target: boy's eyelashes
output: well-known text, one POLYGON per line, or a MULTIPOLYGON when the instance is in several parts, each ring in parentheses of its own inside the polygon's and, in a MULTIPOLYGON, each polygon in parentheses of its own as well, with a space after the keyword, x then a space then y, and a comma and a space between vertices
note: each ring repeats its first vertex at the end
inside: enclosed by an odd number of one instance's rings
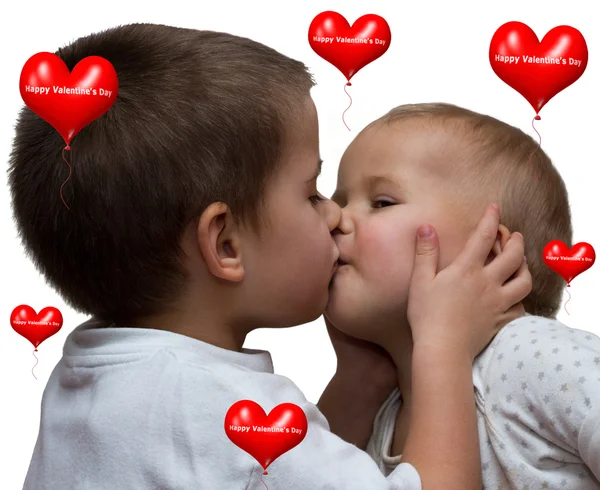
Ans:
POLYGON ((317 194, 310 196, 309 199, 313 204, 317 204, 326 200, 325 199, 320 193, 317 193, 317 194))

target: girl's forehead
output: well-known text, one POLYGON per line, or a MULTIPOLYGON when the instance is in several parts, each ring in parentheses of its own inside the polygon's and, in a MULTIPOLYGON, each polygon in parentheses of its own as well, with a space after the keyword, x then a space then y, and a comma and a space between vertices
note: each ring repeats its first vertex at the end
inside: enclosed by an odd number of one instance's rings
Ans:
POLYGON ((425 184, 439 182, 445 174, 443 167, 448 149, 445 140, 448 137, 435 130, 429 131, 422 126, 406 124, 404 129, 396 127, 404 122, 385 125, 373 132, 371 128, 358 136, 344 155, 339 168, 337 189, 332 197, 343 199, 350 192, 357 190, 368 192, 375 189, 383 191, 389 189, 396 193, 400 192, 404 195, 413 194, 423 188, 425 184))
POLYGON ((359 135, 347 150, 340 163, 340 177, 345 179, 361 177, 368 178, 382 174, 389 175, 403 174, 413 169, 418 169, 422 164, 424 159, 431 160, 431 150, 432 146, 431 136, 426 134, 408 134, 408 132, 399 133, 392 130, 374 132, 369 131, 359 135))

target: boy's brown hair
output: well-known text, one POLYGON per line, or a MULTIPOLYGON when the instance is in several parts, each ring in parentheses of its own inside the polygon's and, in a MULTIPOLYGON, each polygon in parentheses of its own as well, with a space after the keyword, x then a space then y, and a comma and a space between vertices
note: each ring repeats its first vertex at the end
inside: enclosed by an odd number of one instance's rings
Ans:
POLYGON ((113 107, 74 137, 68 157, 74 172, 62 191, 70 212, 61 201, 59 190, 69 172, 60 155, 65 143, 53 128, 26 108, 19 115, 10 163, 9 180, 16 223, 25 249, 48 281, 74 309, 106 320, 125 322, 165 310, 186 287, 180 240, 187 225, 195 220, 210 203, 220 201, 229 205, 235 217, 258 229, 264 186, 276 169, 285 147, 292 120, 300 115, 314 82, 304 65, 252 40, 222 33, 148 24, 124 25, 76 40, 56 53, 71 71, 80 60, 90 55, 102 56, 112 63, 118 75, 119 91, 113 107))
POLYGON ((477 113, 454 105, 441 103, 411 104, 396 107, 366 128, 382 123, 389 124, 406 120, 417 120, 451 133, 452 137, 444 154, 446 170, 445 182, 456 190, 457 206, 467 230, 474 229, 479 218, 473 211, 494 201, 501 206, 501 222, 512 232, 518 231, 524 235, 527 261, 533 280, 533 290, 523 302, 526 311, 530 314, 554 318, 559 309, 565 281, 543 263, 543 249, 548 242, 557 239, 572 247, 572 230, 571 215, 565 183, 547 155, 532 138, 519 129, 489 116, 477 113))

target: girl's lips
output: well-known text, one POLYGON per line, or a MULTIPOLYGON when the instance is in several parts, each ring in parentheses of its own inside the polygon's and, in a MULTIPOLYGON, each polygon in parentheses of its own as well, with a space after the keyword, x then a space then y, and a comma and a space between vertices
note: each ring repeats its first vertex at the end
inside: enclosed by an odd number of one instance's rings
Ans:
POLYGON ((333 278, 340 269, 349 264, 342 260, 337 259, 339 260, 334 264, 332 275, 332 281, 333 279, 333 278))
POLYGON ((342 260, 338 260, 338 261, 336 265, 335 272, 337 273, 341 271, 345 270, 345 267, 351 265, 346 262, 342 260))

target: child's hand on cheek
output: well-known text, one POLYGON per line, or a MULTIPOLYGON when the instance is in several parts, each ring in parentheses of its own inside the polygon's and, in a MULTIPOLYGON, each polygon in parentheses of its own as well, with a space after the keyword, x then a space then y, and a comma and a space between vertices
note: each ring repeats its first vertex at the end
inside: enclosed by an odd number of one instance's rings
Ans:
POLYGON ((524 258, 524 244, 522 235, 514 233, 496 257, 486 264, 499 230, 499 208, 490 206, 463 250, 450 266, 436 274, 438 264, 439 244, 435 231, 430 227, 430 235, 417 238, 416 255, 409 293, 407 314, 413 336, 411 396, 407 404, 409 429, 405 441, 401 430, 395 433, 394 444, 403 448, 402 459, 412 463, 420 474, 423 488, 481 489, 482 482, 476 412, 473 391, 472 364, 474 359, 504 325, 525 313, 521 302, 532 290, 532 280, 524 258))
POLYGON ((418 237, 414 269, 410 287, 407 313, 413 336, 414 346, 423 345, 458 351, 464 350, 473 360, 503 326, 522 315, 524 311, 521 302, 532 290, 532 280, 524 258, 524 244, 522 235, 514 232, 501 251, 491 262, 485 264, 495 243, 499 225, 499 210, 490 206, 463 250, 450 266, 436 274, 438 259, 438 240, 434 230, 432 237, 418 237))

